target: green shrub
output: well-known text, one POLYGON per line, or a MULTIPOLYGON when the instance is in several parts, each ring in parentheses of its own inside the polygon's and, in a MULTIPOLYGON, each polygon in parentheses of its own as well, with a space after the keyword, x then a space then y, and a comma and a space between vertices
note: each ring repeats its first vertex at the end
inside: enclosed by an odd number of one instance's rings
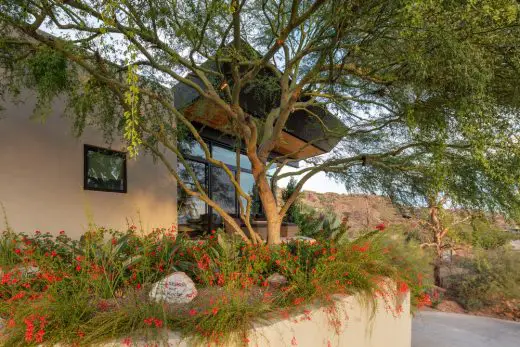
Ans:
POLYGON ((478 248, 482 248, 488 250, 497 248, 505 245, 514 238, 514 235, 507 231, 500 228, 494 223, 487 218, 481 216, 472 218, 469 223, 462 223, 455 226, 449 236, 456 242, 471 245, 478 248))
POLYGON ((462 260, 460 265, 463 270, 459 275, 452 276, 447 279, 448 288, 451 295, 468 310, 476 310, 499 303, 504 300, 511 299, 520 299, 520 252, 513 251, 507 247, 502 247, 494 250, 485 250, 477 251, 474 258, 462 260))

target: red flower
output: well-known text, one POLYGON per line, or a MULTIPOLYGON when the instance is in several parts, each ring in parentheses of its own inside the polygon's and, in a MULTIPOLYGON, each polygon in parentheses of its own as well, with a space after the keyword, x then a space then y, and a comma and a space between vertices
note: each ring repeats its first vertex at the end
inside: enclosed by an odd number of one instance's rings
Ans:
POLYGON ((189 311, 189 315, 191 316, 195 316, 197 313, 198 312, 194 309, 192 309, 189 311))
POLYGON ((80 265, 77 265, 75 268, 76 271, 79 272, 80 272, 82 268, 81 267, 80 265))
POLYGON ((399 283, 398 288, 399 293, 403 293, 401 294, 407 293, 409 289, 408 285, 404 282, 400 282, 402 283, 399 283))
POLYGON ((79 338, 83 338, 85 335, 86 334, 82 331, 78 331, 77 334, 79 338))
POLYGON ((376 230, 383 231, 386 229, 386 225, 383 223, 381 223, 375 226, 375 228, 376 230))
POLYGON ((14 319, 12 318, 8 320, 7 327, 10 328, 14 328, 16 325, 16 323, 14 319))
POLYGON ((212 313, 214 315, 216 315, 218 313, 219 309, 220 308, 214 307, 213 306, 212 313))
POLYGON ((65 233, 65 231, 64 230, 60 230, 59 233, 60 235, 64 235, 65 233))
POLYGON ((293 337, 291 341, 291 345, 293 346, 297 346, 298 344, 296 339, 293 335, 293 337))
POLYGON ((33 232, 37 235, 40 235, 41 233, 41 231, 39 230, 35 230, 35 232, 33 232))
POLYGON ((57 256, 57 252, 53 250, 52 252, 51 250, 51 257, 56 257, 57 256))
POLYGON ((302 297, 300 297, 295 299, 294 299, 293 303, 295 304, 293 305, 297 305, 295 306, 299 305, 305 301, 306 300, 302 297))
POLYGON ((35 337, 35 341, 38 343, 42 343, 43 341, 43 337, 45 333, 45 331, 41 329, 36 333, 35 337))
POLYGON ((433 303, 431 303, 431 299, 429 295, 430 294, 424 293, 418 298, 418 305, 416 305, 420 308, 425 306, 429 306, 433 303))
POLYGON ((147 326, 151 326, 153 325, 158 328, 161 328, 163 325, 163 321, 154 317, 148 317, 150 318, 146 318, 143 320, 144 322, 147 326))
POLYGON ((125 338, 124 338, 122 342, 126 347, 130 347, 132 343, 132 339, 129 337, 125 338))
POLYGON ((139 283, 137 283, 136 288, 138 290, 142 289, 141 288, 141 284, 139 283))
POLYGON ((16 249, 13 251, 17 254, 21 254, 21 250, 17 248, 18 249, 16 249))

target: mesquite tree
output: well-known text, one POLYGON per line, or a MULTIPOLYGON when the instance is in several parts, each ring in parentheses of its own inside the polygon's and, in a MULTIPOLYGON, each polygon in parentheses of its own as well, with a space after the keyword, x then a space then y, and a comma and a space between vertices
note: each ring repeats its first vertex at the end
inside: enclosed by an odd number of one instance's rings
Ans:
MULTIPOLYGON (((435 128, 450 134, 446 147, 466 146, 484 160, 480 129, 487 135, 502 125, 505 115, 517 121, 518 94, 519 44, 519 4, 513 0, 489 0, 461 2, 402 0, 395 1, 323 0, 0 0, 2 87, 12 93, 25 86, 36 89, 39 97, 36 111, 44 116, 54 96, 65 96, 78 134, 87 126, 98 126, 111 135, 117 129, 128 143, 128 151, 136 156, 141 148, 152 152, 169 170, 185 193, 202 200, 214 209, 233 230, 249 242, 260 242, 250 223, 251 197, 240 186, 240 179, 222 162, 212 157, 207 145, 190 118, 176 105, 170 88, 180 84, 190 87, 211 109, 218 109, 226 120, 221 130, 234 135, 250 162, 255 182, 267 219, 269 243, 280 243, 280 228, 282 220, 306 181, 319 172, 346 172, 358 166, 380 167, 432 145, 438 141, 428 130, 435 128), (282 169, 294 155, 277 155, 273 152, 292 113, 302 110, 313 116, 316 108, 327 109, 345 124, 339 129, 324 129, 324 136, 342 137, 342 141, 332 153, 312 159, 297 172, 283 173, 282 169), (187 134, 197 142, 209 163, 222 169, 235 187, 242 203, 240 217, 247 228, 249 237, 241 230, 239 223, 216 202, 199 182, 176 143, 187 134), (241 106, 241 93, 253 84, 264 84, 262 88, 276 99, 262 117, 254 117, 241 106), (279 207, 266 173, 273 166, 278 166, 272 181, 292 175, 301 175, 293 195, 279 207), (194 183, 189 185, 168 160, 164 151, 173 151, 194 183), (272 78, 262 78, 267 70, 272 78)), ((294 150, 304 151, 307 144, 294 150)))
POLYGON ((335 175, 339 179, 344 180, 348 187, 359 190, 388 195, 393 202, 403 207, 424 208, 428 211, 428 217, 423 225, 428 236, 421 247, 430 247, 434 250, 433 269, 434 283, 441 287, 441 268, 444 250, 449 249, 450 245, 446 241, 454 225, 465 221, 475 214, 484 214, 490 218, 497 213, 514 222, 520 222, 520 152, 517 140, 520 129, 518 123, 512 124, 508 127, 503 126, 500 133, 496 132, 479 144, 485 149, 484 156, 467 146, 451 147, 437 146, 426 152, 410 153, 407 158, 400 158, 393 163, 378 167, 358 168, 347 174, 342 173, 335 175), (445 214, 447 207, 456 218, 449 222, 445 214))

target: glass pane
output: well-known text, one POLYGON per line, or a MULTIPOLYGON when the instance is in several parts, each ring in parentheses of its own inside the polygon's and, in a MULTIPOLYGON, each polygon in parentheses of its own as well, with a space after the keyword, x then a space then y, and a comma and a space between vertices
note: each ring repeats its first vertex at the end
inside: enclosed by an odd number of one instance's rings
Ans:
POLYGON ((227 212, 232 214, 236 214, 236 201, 235 190, 233 185, 228 175, 223 169, 215 167, 211 167, 211 187, 212 199, 218 204, 227 212))
MULTIPOLYGON (((231 165, 236 167, 236 153, 235 151, 218 146, 214 145, 213 147, 213 151, 212 155, 214 159, 222 161, 226 164, 231 165)), ((247 156, 241 153, 240 158, 240 167, 244 169, 251 169, 251 164, 247 156)))
POLYGON ((87 176, 86 178, 87 188, 117 191, 124 191, 125 187, 124 185, 125 155, 122 153, 108 150, 88 148, 86 154, 87 176))
POLYGON ((277 166, 278 165, 274 164, 272 165, 267 169, 266 174, 267 176, 271 177, 275 172, 277 168, 277 166))
MULTIPOLYGON (((255 183, 253 175, 249 173, 243 172, 241 172, 240 177, 240 185, 244 192, 248 194, 252 197, 254 196, 255 183)), ((242 206, 244 210, 247 208, 246 203, 247 205, 247 200, 243 197, 241 196, 240 198, 242 202, 242 206)), ((255 204, 253 198, 253 203, 251 207, 251 210, 253 214, 254 212, 254 208, 255 204)))
POLYGON ((181 150, 184 154, 189 155, 193 157, 205 158, 205 155, 200 144, 194 139, 192 138, 188 138, 184 140, 183 139, 181 146, 181 150))
MULTIPOLYGON (((194 229, 204 229, 204 219, 207 211, 206 204, 201 200, 187 194, 183 189, 179 187, 178 192, 178 214, 179 224, 192 224, 194 229)), ((190 167, 193 171, 197 179, 204 189, 206 189, 206 165, 204 164, 192 161, 188 161, 190 167)), ((179 163, 178 168, 178 172, 184 183, 192 190, 197 190, 193 178, 182 164, 179 163)))

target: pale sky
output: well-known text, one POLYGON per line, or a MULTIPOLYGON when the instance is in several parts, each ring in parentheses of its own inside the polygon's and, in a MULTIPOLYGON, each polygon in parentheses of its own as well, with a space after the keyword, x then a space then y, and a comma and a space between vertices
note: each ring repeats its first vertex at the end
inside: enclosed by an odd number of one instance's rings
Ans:
MULTIPOLYGON (((347 193, 344 184, 336 182, 335 180, 328 178, 324 172, 320 172, 307 181, 303 187, 303 190, 313 191, 321 193, 331 192, 338 193, 347 193)), ((288 177, 277 182, 279 187, 285 187, 290 179, 288 177)), ((280 173, 295 171, 299 169, 289 167, 285 167, 280 173)), ((295 176, 296 179, 299 180, 299 176, 295 176)))

